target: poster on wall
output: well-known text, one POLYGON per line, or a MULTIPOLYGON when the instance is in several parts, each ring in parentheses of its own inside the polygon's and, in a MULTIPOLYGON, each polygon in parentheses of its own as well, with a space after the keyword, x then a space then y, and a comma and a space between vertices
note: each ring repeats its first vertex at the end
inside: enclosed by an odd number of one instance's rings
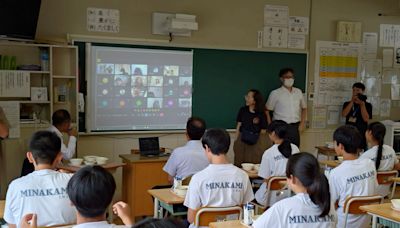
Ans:
POLYGON ((289 8, 288 6, 278 5, 265 5, 264 10, 264 26, 288 27, 289 12, 289 8))
POLYGON ((400 25, 388 24, 381 24, 380 27, 380 34, 379 45, 382 47, 394 47, 396 43, 399 43, 400 39, 400 25))
POLYGON ((309 19, 308 17, 304 17, 292 16, 290 17, 289 18, 289 34, 296 34, 307 35, 309 30, 309 19))
POLYGON ((264 37, 263 43, 264 47, 266 47, 287 48, 288 42, 288 32, 287 28, 281 27, 275 27, 265 26, 264 28, 264 32, 263 39, 264 37))
POLYGON ((0 101, 0 107, 2 108, 10 126, 9 131, 9 138, 19 138, 20 136, 20 105, 18 101, 0 101))
POLYGON ((350 99, 352 92, 352 84, 359 80, 360 60, 362 45, 355 43, 348 43, 324 41, 317 41, 316 45, 315 74, 315 83, 316 99, 314 99, 314 106, 327 105, 341 105, 346 101, 350 99))
POLYGON ((95 8, 90 7, 88 8, 87 9, 87 30, 93 32, 106 32, 117 33, 119 32, 120 22, 120 15, 119 10, 115 9, 111 9, 95 8))

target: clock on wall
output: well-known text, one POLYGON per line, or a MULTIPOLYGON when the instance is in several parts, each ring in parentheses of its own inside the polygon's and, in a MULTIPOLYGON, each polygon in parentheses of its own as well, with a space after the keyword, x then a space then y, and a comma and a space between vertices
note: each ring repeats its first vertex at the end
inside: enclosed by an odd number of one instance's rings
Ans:
POLYGON ((361 42, 361 22, 342 21, 338 21, 340 22, 337 22, 337 41, 342 42, 361 42))

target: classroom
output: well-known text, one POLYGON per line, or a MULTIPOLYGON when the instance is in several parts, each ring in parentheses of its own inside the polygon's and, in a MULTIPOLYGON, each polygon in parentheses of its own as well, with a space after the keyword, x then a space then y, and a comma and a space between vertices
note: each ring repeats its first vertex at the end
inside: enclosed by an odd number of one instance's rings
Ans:
POLYGON ((95 203, 87 197, 79 198, 78 191, 96 194, 96 189, 84 178, 103 178, 97 187, 107 188, 97 199, 101 218, 111 224, 143 227, 400 227, 400 194, 397 187, 400 149, 400 0, 272 0, 232 1, 126 0, 114 1, 96 0, 7 0, 0 8, 0 17, 5 24, 0 33, 0 227, 32 227, 31 217, 23 217, 23 212, 36 213, 39 227, 79 226, 83 214, 77 202, 95 203), (77 214, 63 214, 70 219, 58 224, 40 208, 40 204, 32 205, 24 199, 59 196, 76 206, 77 214), (61 153, 52 156, 46 170, 65 172, 63 186, 43 190, 36 185, 43 153, 59 143, 61 153), (222 203, 229 193, 233 199, 220 205, 195 188, 217 191, 222 203), (319 210, 291 214, 299 205, 296 200, 307 200, 319 210), (168 171, 177 167, 196 170, 189 175, 179 177, 176 171, 168 171), (191 156, 182 153, 185 147, 198 147, 201 153, 191 156), (230 165, 226 170, 218 170, 213 164, 230 165), (9 202, 19 199, 18 206, 30 208, 24 211, 9 202), (340 191, 348 184, 359 190, 340 191), (344 199, 354 195, 355 207, 344 199), (199 209, 208 207, 217 208, 200 214, 199 209), (32 188, 22 189, 25 180, 32 188), (20 196, 11 190, 20 187, 20 196), (330 208, 321 193, 328 196, 330 208), (345 204, 351 208, 346 217, 345 204), (3 124, 8 132, 3 136, 3 124))

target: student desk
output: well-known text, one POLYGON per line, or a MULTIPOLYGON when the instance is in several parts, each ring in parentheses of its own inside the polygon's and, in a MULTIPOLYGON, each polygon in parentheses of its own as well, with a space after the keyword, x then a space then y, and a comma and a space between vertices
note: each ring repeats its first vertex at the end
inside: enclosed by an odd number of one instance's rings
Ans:
POLYGON ((4 214, 5 206, 5 200, 0 200, 0 218, 3 218, 4 214))
POLYGON ((233 228, 246 228, 250 227, 243 224, 238 220, 230 220, 232 221, 215 222, 210 223, 209 226, 211 228, 228 228, 226 227, 233 228))
POLYGON ((334 168, 340 165, 340 162, 336 160, 322 160, 324 161, 319 161, 320 164, 326 166, 324 167, 334 168))
POLYGON ((174 193, 173 193, 171 188, 167 188, 163 189, 154 189, 148 190, 149 194, 154 197, 154 218, 163 218, 163 209, 164 209, 171 213, 171 215, 175 216, 182 215, 186 215, 188 211, 182 212, 175 212, 173 206, 179 204, 183 204, 184 202, 184 198, 180 197, 174 193))
POLYGON ((122 193, 123 201, 127 203, 131 206, 131 218, 135 220, 135 217, 142 216, 152 216, 154 211, 152 197, 148 194, 148 190, 160 185, 169 185, 168 178, 168 174, 163 171, 162 169, 169 157, 168 156, 158 157, 144 157, 137 154, 125 154, 120 156, 122 160, 126 164, 123 168, 123 179, 122 193))
POLYGON ((317 157, 316 157, 318 161, 318 158, 319 154, 322 154, 328 157, 328 159, 329 161, 331 157, 333 157, 333 161, 335 156, 337 156, 334 148, 330 148, 325 146, 317 146, 315 147, 317 150, 317 157))
POLYGON ((258 171, 250 171, 244 170, 242 167, 242 170, 246 172, 250 179, 256 179, 260 178, 258 175, 258 171))
MULTIPOLYGON (((100 166, 107 170, 111 173, 113 173, 117 170, 116 169, 125 165, 125 163, 109 162, 111 163, 108 163, 100 166)), ((58 169, 62 169, 73 173, 77 171, 81 168, 85 166, 86 165, 78 166, 74 166, 66 164, 61 164, 57 166, 58 169)))
POLYGON ((377 219, 378 217, 392 222, 398 224, 400 224, 400 212, 396 211, 391 208, 392 204, 390 203, 383 203, 385 204, 380 204, 370 205, 360 206, 360 209, 367 212, 369 214, 373 216, 372 228, 376 228, 377 226, 377 219))

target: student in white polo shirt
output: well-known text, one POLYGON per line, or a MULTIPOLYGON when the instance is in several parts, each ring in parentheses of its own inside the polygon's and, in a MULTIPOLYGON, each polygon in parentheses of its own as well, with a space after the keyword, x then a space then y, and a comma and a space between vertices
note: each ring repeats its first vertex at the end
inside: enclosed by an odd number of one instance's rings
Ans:
POLYGON ((290 157, 287 164, 286 173, 288 186, 296 195, 292 197, 284 199, 276 203, 262 214, 253 224, 254 228, 280 227, 291 228, 332 228, 336 226, 337 219, 334 207, 330 200, 329 185, 327 178, 320 170, 319 164, 317 160, 313 155, 306 153, 298 153, 290 157))
MULTIPOLYGON (((299 148, 295 145, 290 143, 286 138, 287 133, 288 129, 288 124, 283 121, 275 120, 268 126, 267 130, 269 137, 274 144, 274 145, 264 152, 259 170, 258 175, 266 180, 272 176, 286 176, 286 166, 288 159, 292 154, 299 153, 299 148)), ((289 195, 289 191, 273 191, 268 195, 266 194, 267 190, 266 188, 267 186, 265 181, 258 190, 255 195, 255 197, 258 203, 264 206, 271 206, 272 205, 280 200, 285 198, 289 195), (267 200, 269 201, 268 205, 267 204, 267 200)))
MULTIPOLYGON (((131 227, 133 223, 130 217, 130 208, 125 202, 117 202, 112 208, 114 213, 119 216, 122 221, 126 226, 120 226, 108 223, 106 219, 106 213, 108 208, 112 201, 116 187, 115 181, 112 175, 106 170, 100 166, 85 166, 77 171, 69 181, 66 191, 70 200, 70 202, 76 209, 76 217, 77 219, 75 228, 96 228, 131 227)), ((27 214, 21 221, 21 223, 25 228, 27 224, 27 220, 33 219, 32 223, 35 223, 36 218, 40 219, 46 215, 46 213, 39 213, 37 214, 27 214)), ((31 226, 32 228, 36 228, 35 226, 31 226)))
POLYGON ((244 171, 229 163, 226 154, 228 152, 230 144, 230 137, 226 130, 220 129, 208 129, 205 133, 202 139, 202 143, 205 149, 205 152, 211 164, 203 170, 197 173, 192 177, 187 194, 185 199, 184 204, 188 209, 187 219, 193 228, 193 224, 196 212, 200 207, 210 206, 208 207, 226 207, 242 205, 253 200, 254 196, 248 175, 244 171))
POLYGON ((64 224, 71 224, 76 222, 75 211, 71 205, 66 192, 67 184, 72 175, 58 172, 54 170, 56 166, 62 159, 62 155, 60 151, 61 145, 61 141, 56 134, 48 131, 40 131, 35 133, 31 139, 29 152, 27 152, 27 157, 30 162, 34 164, 35 171, 26 176, 17 179, 11 182, 7 190, 4 218, 10 227, 14 227, 18 224, 24 214, 35 213, 44 215, 38 221, 38 226, 48 226, 64 224))
MULTIPOLYGON (((389 171, 395 169, 400 169, 400 164, 395 153, 394 149, 390 146, 384 144, 384 139, 386 131, 385 126, 379 122, 375 122, 368 125, 365 135, 367 141, 370 146, 370 149, 363 153, 360 157, 361 158, 371 159, 375 164, 375 168, 379 171, 389 171)), ((383 196, 387 196, 390 191, 390 185, 379 185, 377 189, 377 193, 383 196)))
MULTIPOLYGON (((347 197, 352 196, 370 196, 376 194, 377 182, 375 164, 369 159, 362 159, 358 158, 358 149, 362 139, 358 130, 354 126, 348 125, 339 127, 335 132, 333 136, 336 154, 339 156, 343 156, 343 162, 337 167, 330 172, 329 179, 331 199, 334 204, 338 201, 338 209, 337 207, 338 220, 337 227, 340 228, 344 227, 345 221, 345 216, 343 210, 344 203, 347 197)), ((371 217, 367 215, 355 215, 349 214, 347 218, 347 227, 367 227, 371 221, 371 217)))
POLYGON ((300 145, 300 136, 299 131, 303 130, 305 126, 305 122, 307 114, 307 106, 305 101, 301 90, 297 88, 293 87, 294 81, 294 70, 290 68, 284 68, 280 70, 279 75, 282 85, 280 88, 273 90, 270 94, 266 104, 266 113, 268 124, 272 122, 272 120, 282 120, 290 125, 288 137, 292 143, 299 147, 300 145), (271 110, 273 113, 273 117, 271 118, 270 114, 271 110))
POLYGON ((182 179, 191 176, 207 167, 209 163, 200 140, 204 133, 206 128, 205 120, 196 117, 192 117, 188 119, 186 126, 186 136, 188 140, 185 146, 179 147, 174 150, 171 155, 164 167, 163 170, 168 173, 168 179, 171 184, 173 183, 174 177, 178 177, 182 179))

